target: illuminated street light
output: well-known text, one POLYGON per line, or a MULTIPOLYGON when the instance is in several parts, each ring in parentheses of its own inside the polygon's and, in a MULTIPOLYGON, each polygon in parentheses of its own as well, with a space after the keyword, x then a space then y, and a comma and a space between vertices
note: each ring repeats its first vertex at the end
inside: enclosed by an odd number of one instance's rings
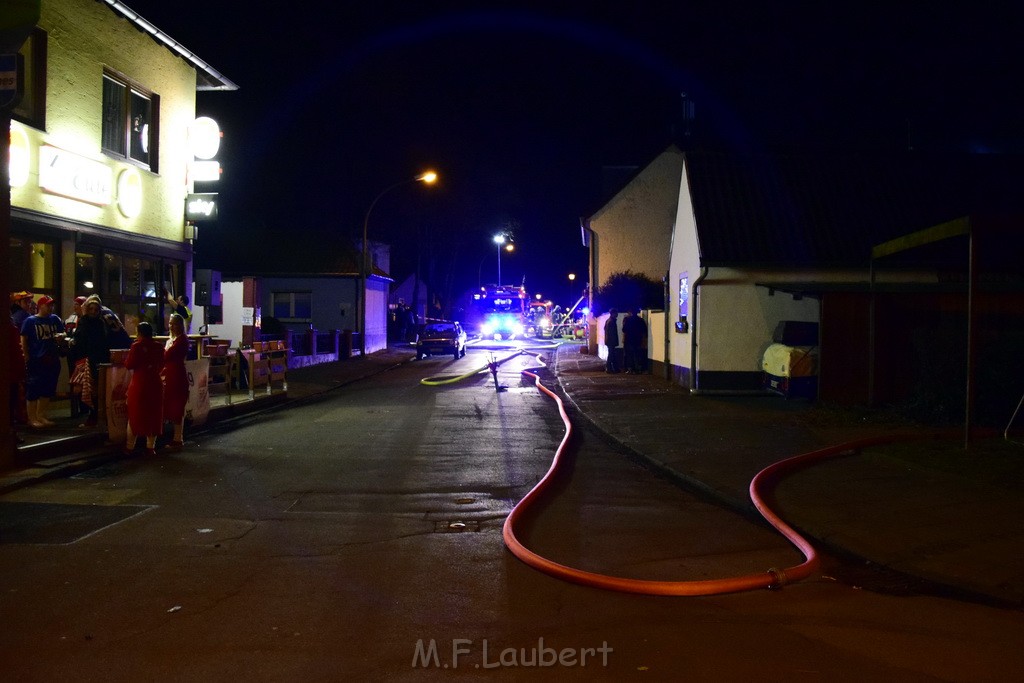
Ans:
POLYGON ((494 236, 493 239, 497 246, 497 285, 501 287, 501 253, 503 246, 506 251, 511 252, 514 250, 514 245, 503 232, 494 236))
POLYGON ((570 295, 569 299, 570 301, 570 305, 572 304, 573 292, 573 287, 574 281, 576 277, 575 273, 568 273, 569 284, 569 291, 570 295))
POLYGON ((428 185, 435 183, 438 179, 437 172, 428 171, 411 178, 400 181, 387 187, 378 193, 371 203, 365 214, 362 235, 362 253, 360 261, 360 280, 358 320, 360 327, 360 356, 365 358, 366 346, 366 288, 371 265, 369 261, 368 226, 371 213, 379 200, 390 191, 400 186, 416 182, 422 182, 428 185))

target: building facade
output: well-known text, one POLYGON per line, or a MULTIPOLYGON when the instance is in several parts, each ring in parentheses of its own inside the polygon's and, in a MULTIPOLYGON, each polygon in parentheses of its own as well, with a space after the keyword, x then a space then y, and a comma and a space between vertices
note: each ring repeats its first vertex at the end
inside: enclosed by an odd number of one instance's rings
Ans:
POLYGON ((43 0, 38 24, 21 50, 25 66, 25 94, 11 117, 11 210, 9 282, 12 289, 50 295, 58 301, 61 316, 71 313, 74 296, 96 294, 122 318, 131 333, 142 319, 150 321, 158 331, 165 328, 164 291, 177 294, 191 292, 192 246, 184 206, 195 180, 190 134, 196 115, 196 90, 234 90, 235 85, 125 6, 114 0, 43 0))
POLYGON ((656 281, 662 281, 668 268, 683 162, 683 153, 672 145, 638 172, 601 208, 585 221, 583 228, 588 232, 591 258, 589 281, 598 287, 606 283, 610 275, 626 271, 647 276, 656 281))

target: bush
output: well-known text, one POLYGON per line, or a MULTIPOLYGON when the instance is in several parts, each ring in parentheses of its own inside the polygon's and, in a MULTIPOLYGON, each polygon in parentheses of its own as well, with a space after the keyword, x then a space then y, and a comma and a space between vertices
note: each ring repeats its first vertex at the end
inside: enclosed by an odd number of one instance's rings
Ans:
POLYGON ((606 313, 610 308, 615 308, 621 311, 644 309, 652 309, 659 310, 664 307, 664 291, 663 284, 643 274, 635 273, 628 271, 612 273, 602 285, 595 290, 594 314, 606 313))

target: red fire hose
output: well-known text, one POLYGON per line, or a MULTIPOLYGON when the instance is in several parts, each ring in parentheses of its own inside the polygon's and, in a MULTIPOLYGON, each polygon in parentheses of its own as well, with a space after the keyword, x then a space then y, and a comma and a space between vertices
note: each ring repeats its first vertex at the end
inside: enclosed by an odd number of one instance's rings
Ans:
POLYGON ((515 533, 516 524, 525 511, 534 504, 553 480, 553 476, 561 465, 563 453, 572 433, 572 426, 561 399, 542 384, 535 373, 523 369, 523 374, 532 378, 536 388, 556 402, 566 431, 556 451, 550 467, 544 476, 511 511, 503 526, 503 539, 509 550, 518 558, 530 566, 557 578, 578 584, 615 591, 653 595, 691 596, 730 593, 758 589, 779 587, 793 581, 803 579, 817 572, 820 563, 814 547, 769 508, 765 500, 769 486, 781 473, 804 466, 813 461, 873 445, 894 441, 894 437, 877 437, 853 441, 796 456, 774 463, 757 474, 751 482, 749 488, 751 499, 762 516, 804 555, 806 561, 793 567, 782 569, 771 568, 761 573, 713 580, 659 581, 615 577, 574 568, 552 561, 532 551, 519 541, 515 533))

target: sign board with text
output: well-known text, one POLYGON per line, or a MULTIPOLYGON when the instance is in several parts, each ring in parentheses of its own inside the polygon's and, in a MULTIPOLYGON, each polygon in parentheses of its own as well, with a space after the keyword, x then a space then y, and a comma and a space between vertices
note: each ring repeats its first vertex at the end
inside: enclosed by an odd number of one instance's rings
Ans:
POLYGON ((23 93, 23 82, 24 76, 23 59, 21 54, 0 54, 0 109, 6 109, 14 107, 20 99, 23 93))
POLYGON ((216 219, 218 214, 218 193, 193 193, 186 196, 185 205, 185 219, 189 221, 206 221, 216 219))

